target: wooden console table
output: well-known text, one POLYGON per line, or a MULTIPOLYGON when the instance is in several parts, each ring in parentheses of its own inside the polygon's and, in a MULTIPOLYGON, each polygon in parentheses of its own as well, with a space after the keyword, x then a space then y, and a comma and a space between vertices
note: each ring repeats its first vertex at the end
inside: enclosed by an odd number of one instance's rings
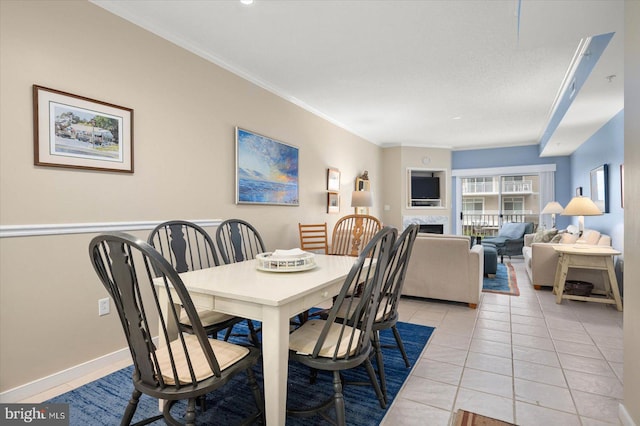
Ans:
POLYGON ((557 266, 554 285, 554 292, 556 295, 556 303, 561 304, 563 299, 576 300, 612 304, 616 305, 617 310, 622 311, 622 305, 617 280, 615 274, 613 262, 613 257, 622 253, 610 247, 604 247, 589 245, 576 245, 554 245, 553 248, 559 255, 559 260, 557 266), (570 268, 601 270, 604 283, 604 291, 592 291, 598 296, 583 296, 564 294, 565 284, 569 267, 570 268))

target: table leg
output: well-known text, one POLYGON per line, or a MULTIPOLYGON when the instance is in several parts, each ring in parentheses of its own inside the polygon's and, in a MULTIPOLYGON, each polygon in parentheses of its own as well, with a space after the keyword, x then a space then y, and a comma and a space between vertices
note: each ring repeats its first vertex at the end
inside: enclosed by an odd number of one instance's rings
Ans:
MULTIPOLYGON (((170 306, 169 298, 165 289, 159 286, 158 291, 158 298, 162 316, 167 319, 167 328, 169 340, 171 341, 175 340, 178 336, 178 324, 174 320, 173 316, 168 314, 170 306)), ((159 324, 159 347, 163 346, 168 343, 164 341, 163 332, 164 334, 161 324, 159 324)), ((179 316, 181 311, 181 306, 176 305, 176 310, 179 316)))
MULTIPOLYGON (((167 331, 169 340, 172 341, 178 337, 178 324, 173 319, 172 315, 168 315, 170 308, 170 301, 166 290, 162 287, 157 287, 159 304, 162 318, 167 318, 167 331)), ((158 347, 160 347, 168 345, 164 337, 164 332, 161 324, 159 324, 158 341, 158 347)), ((166 401, 159 398, 159 411, 162 412, 166 401)), ((177 308, 178 316, 180 313, 181 308, 177 308)))
POLYGON ((559 255, 558 254, 558 259, 556 265, 556 269, 554 277, 554 281, 552 289, 552 294, 557 294, 557 288, 559 280, 560 273, 561 273, 562 264, 561 259, 563 258, 559 255))
POLYGON ((554 287, 556 291, 556 303, 561 305, 567 275, 569 266, 569 256, 562 254, 561 253, 555 279, 555 283, 554 287))
POLYGON ((289 330, 289 318, 284 309, 263 306, 262 341, 264 380, 265 413, 267 425, 285 425, 286 411, 288 368, 289 330))
POLYGON ((612 257, 607 257, 605 262, 607 267, 608 276, 608 280, 611 290, 611 292, 615 301, 617 310, 622 311, 623 309, 616 276, 615 277, 615 272, 612 257))

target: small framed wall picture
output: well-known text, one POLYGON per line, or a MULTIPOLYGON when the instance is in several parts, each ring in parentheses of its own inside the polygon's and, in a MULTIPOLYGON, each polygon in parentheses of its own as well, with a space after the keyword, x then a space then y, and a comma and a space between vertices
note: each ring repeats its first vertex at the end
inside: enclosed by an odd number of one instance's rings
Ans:
POLYGON ((339 193, 337 192, 328 192, 327 197, 327 213, 339 213, 340 208, 340 204, 339 193))
POLYGON ((133 173, 133 109, 33 84, 34 138, 34 165, 39 166, 58 167, 116 172, 133 173))
POLYGON ((333 168, 327 168, 327 191, 333 191, 338 192, 340 189, 340 170, 333 168))

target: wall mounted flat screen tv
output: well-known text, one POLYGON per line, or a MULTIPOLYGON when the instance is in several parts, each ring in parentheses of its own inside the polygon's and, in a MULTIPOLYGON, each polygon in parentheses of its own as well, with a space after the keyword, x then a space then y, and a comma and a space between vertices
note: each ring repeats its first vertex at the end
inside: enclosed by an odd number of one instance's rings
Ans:
POLYGON ((411 176, 411 199, 440 199, 440 186, 439 177, 421 176, 411 176))

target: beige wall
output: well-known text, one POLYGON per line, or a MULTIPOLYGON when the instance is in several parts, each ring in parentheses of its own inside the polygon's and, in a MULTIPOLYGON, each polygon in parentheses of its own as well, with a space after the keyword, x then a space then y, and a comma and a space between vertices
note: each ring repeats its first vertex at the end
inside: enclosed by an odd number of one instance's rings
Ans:
POLYGON ((383 203, 379 206, 389 205, 390 209, 381 213, 386 225, 387 224, 402 228, 403 216, 448 216, 450 221, 449 228, 450 233, 454 233, 454 224, 451 220, 451 196, 452 192, 451 183, 451 151, 447 149, 411 147, 393 147, 384 149, 382 154, 383 172, 385 177, 383 187, 383 203), (440 183, 446 185, 446 189, 440 194, 444 204, 442 208, 407 208, 408 198, 408 168, 423 169, 437 171, 445 170, 447 178, 440 183))
POLYGON ((451 209, 451 150, 446 149, 407 147, 402 147, 401 162, 400 167, 403 174, 402 185, 402 215, 442 215, 449 216, 451 209), (441 198, 443 202, 442 208, 407 208, 408 188, 407 168, 414 168, 438 171, 445 170, 447 179, 441 179, 441 187, 444 181, 446 187, 444 191, 441 191, 441 198))
MULTIPOLYGON (((13 225, 167 220, 176 218, 203 219, 238 217, 251 221, 262 233, 268 248, 291 248, 298 244, 297 222, 328 222, 331 227, 340 216, 354 211, 349 206, 355 177, 368 169, 374 192, 380 183, 380 148, 206 61, 85 1, 0 1, 0 91, 2 95, 0 109, 0 224, 13 225), (134 109, 135 174, 126 174, 37 167, 33 166, 32 91, 33 83, 134 109), (234 126, 239 126, 300 147, 300 207, 234 205, 234 126), (341 214, 326 215, 326 167, 341 169, 341 214)), ((117 350, 125 345, 116 315, 97 317, 97 300, 106 295, 91 268, 86 250, 92 234, 2 238, 0 244, 0 392, 117 350)), ((371 213, 381 212, 377 203, 371 213)), ((135 233, 145 238, 146 230, 135 233)))
POLYGON ((624 134, 625 141, 624 152, 625 161, 624 175, 625 182, 624 195, 624 231, 631 238, 625 238, 624 249, 625 260, 624 315, 624 405, 636 425, 640 425, 640 262, 640 249, 637 241, 640 234, 640 218, 637 207, 640 202, 640 125, 638 118, 640 114, 640 2, 634 0, 625 2, 625 117, 626 115, 624 134))
POLYGON ((382 185, 382 212, 381 216, 384 223, 402 229, 402 216, 401 211, 405 198, 404 194, 397 189, 402 187, 402 182, 405 177, 405 173, 400 166, 401 164, 402 147, 383 148, 382 159, 382 171, 384 178, 382 185), (388 210, 384 210, 384 206, 388 206, 388 210))

